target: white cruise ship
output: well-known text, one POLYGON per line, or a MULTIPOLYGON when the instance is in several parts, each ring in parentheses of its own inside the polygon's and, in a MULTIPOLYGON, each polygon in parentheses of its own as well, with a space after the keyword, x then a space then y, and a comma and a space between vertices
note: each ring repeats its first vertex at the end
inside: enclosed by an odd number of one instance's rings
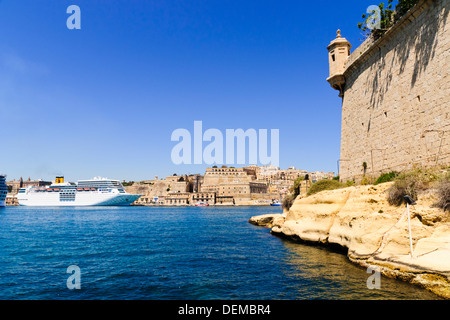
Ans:
POLYGON ((38 187, 32 186, 20 189, 17 198, 20 205, 25 206, 122 206, 129 205, 138 199, 142 195, 134 195, 126 192, 120 181, 97 177, 91 180, 81 180, 76 184, 74 183, 64 182, 64 177, 57 177, 55 183, 47 187, 38 187))
POLYGON ((6 182, 6 175, 4 175, 0 174, 0 207, 2 207, 6 206, 6 199, 8 190, 6 182))

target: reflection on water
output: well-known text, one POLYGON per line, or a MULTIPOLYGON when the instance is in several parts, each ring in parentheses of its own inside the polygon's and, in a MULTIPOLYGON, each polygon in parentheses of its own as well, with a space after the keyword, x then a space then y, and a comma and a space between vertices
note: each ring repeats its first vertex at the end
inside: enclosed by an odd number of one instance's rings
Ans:
POLYGON ((439 299, 436 295, 412 284, 381 276, 381 288, 371 290, 367 288, 367 280, 373 273, 367 273, 366 269, 349 261, 346 255, 340 252, 333 251, 328 248, 305 244, 296 243, 287 240, 283 240, 284 245, 287 250, 285 260, 292 268, 284 275, 296 283, 300 278, 304 285, 298 287, 298 292, 299 298, 307 294, 311 299, 328 299, 333 300, 341 299, 345 300, 354 299, 439 299))

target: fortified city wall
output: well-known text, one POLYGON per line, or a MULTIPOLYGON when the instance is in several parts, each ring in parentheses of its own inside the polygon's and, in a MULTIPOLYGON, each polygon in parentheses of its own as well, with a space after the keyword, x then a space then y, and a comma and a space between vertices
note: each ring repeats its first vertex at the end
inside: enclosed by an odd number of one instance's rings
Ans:
POLYGON ((250 175, 242 168, 207 168, 204 178, 203 185, 202 187, 204 188, 208 186, 216 186, 223 183, 244 182, 250 182, 257 178, 251 175, 250 175))
POLYGON ((364 175, 378 175, 385 172, 409 169, 416 164, 424 166, 446 165, 450 164, 450 40, 448 21, 450 6, 450 0, 422 0, 381 38, 374 42, 370 38, 350 55, 350 43, 338 33, 338 37, 328 47, 330 54, 330 76, 328 80, 334 89, 339 90, 342 98, 342 114, 340 172, 341 180, 359 179, 364 175))

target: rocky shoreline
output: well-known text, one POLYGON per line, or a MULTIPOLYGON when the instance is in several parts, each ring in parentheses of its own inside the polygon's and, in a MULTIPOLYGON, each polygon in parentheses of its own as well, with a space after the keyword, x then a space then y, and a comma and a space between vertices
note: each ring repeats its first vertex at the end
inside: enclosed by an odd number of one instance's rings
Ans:
POLYGON ((364 267, 376 266, 384 276, 399 279, 425 288, 443 298, 450 299, 450 223, 449 214, 431 206, 435 200, 431 193, 422 195, 415 206, 410 207, 411 229, 413 244, 413 256, 411 257, 407 216, 405 206, 397 207, 388 204, 385 193, 391 184, 386 183, 375 186, 359 186, 323 192, 304 198, 298 197, 290 209, 282 214, 276 214, 253 217, 248 221, 256 225, 271 228, 271 234, 297 241, 325 245, 340 249, 345 252, 350 261, 364 267))

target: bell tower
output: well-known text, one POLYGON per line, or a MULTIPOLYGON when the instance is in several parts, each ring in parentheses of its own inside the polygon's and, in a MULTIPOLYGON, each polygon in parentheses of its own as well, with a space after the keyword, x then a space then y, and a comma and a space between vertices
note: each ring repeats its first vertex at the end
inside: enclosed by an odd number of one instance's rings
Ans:
POLYGON ((340 29, 338 30, 336 39, 331 42, 327 48, 329 52, 329 64, 330 74, 327 80, 334 89, 339 91, 339 97, 343 97, 344 93, 345 80, 344 73, 346 65, 347 60, 350 54, 351 44, 344 38, 342 38, 340 29))

